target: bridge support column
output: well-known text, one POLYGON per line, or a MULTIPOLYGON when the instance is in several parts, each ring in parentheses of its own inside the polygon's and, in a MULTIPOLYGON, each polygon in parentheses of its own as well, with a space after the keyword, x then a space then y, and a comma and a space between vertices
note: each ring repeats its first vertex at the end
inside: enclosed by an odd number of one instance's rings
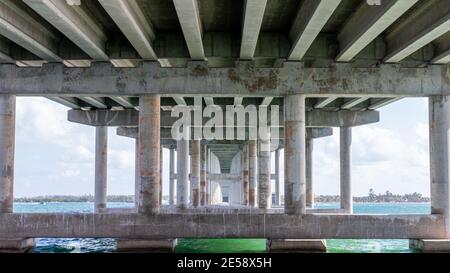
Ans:
POLYGON ((116 239, 117 244, 116 248, 118 252, 131 252, 135 253, 138 252, 143 253, 141 252, 150 253, 168 253, 173 252, 177 244, 177 239, 156 239, 152 240, 146 239, 116 239))
POLYGON ((206 146, 205 144, 201 144, 200 159, 200 203, 201 207, 206 205, 206 193, 207 169, 207 163, 206 165, 207 159, 207 151, 206 146))
POLYGON ((191 154, 191 203, 193 207, 198 207, 198 206, 200 202, 200 195, 199 191, 200 185, 200 152, 201 148, 200 141, 198 140, 192 140, 191 142, 192 150, 191 148, 192 153, 191 154))
POLYGON ((95 177, 94 212, 99 213, 105 210, 107 206, 107 166, 108 134, 108 127, 104 126, 96 127, 95 162, 95 177))
POLYGON ((170 150, 170 155, 169 161, 170 159, 169 166, 170 171, 169 186, 169 204, 172 205, 175 203, 174 196, 175 198, 175 177, 174 179, 175 173, 175 153, 174 148, 171 147, 170 150))
POLYGON ((159 213, 160 205, 160 166, 160 96, 156 95, 140 96, 139 117, 139 132, 140 182, 141 184, 139 198, 139 204, 138 209, 139 213, 144 213, 148 214, 159 213))
POLYGON ((242 183, 243 189, 242 187, 243 195, 242 203, 245 207, 249 205, 249 160, 248 145, 245 145, 242 151, 242 183))
POLYGON ((249 140, 249 146, 248 144, 249 150, 249 202, 249 206, 254 207, 256 206, 256 196, 257 174, 257 141, 255 140, 249 140))
POLYGON ((277 253, 298 253, 309 252, 307 253, 316 252, 327 252, 327 247, 326 240, 302 239, 273 239, 271 240, 267 240, 267 246, 266 248, 268 252, 277 253))
POLYGON ((285 158, 284 162, 285 164, 285 213, 298 215, 306 213, 306 202, 305 191, 306 176, 305 169, 306 165, 305 150, 305 139, 306 135, 305 122, 305 95, 290 95, 285 97, 284 108, 285 106, 285 148, 284 152, 285 158))
POLYGON ((340 203, 341 209, 345 210, 348 214, 353 212, 352 190, 351 179, 351 171, 352 133, 352 129, 349 127, 341 127, 340 130, 340 203))
POLYGON ((139 156, 140 152, 139 145, 139 138, 136 138, 135 143, 135 195, 134 199, 135 203, 135 207, 138 208, 139 204, 139 197, 141 185, 140 180, 140 160, 139 156))
POLYGON ((187 207, 188 203, 188 197, 189 169, 188 171, 189 165, 189 143, 187 139, 182 139, 177 142, 177 208, 183 209, 187 207))
POLYGON ((275 205, 279 206, 281 205, 280 194, 280 169, 279 171, 280 165, 279 163, 280 153, 278 148, 275 152, 275 205))
POLYGON ((12 95, 6 95, 2 94, 0 97, 0 167, 2 171, 2 175, 0 177, 0 213, 13 213, 13 197, 14 175, 14 160, 15 138, 15 119, 16 97, 12 95))
POLYGON ((309 209, 314 207, 314 200, 313 179, 313 142, 314 142, 313 138, 307 136, 306 141, 306 157, 305 155, 306 161, 306 205, 309 209))
POLYGON ((259 139, 258 168, 258 207, 261 209, 266 209, 271 208, 272 201, 271 186, 271 161, 270 138, 270 134, 268 140, 259 139))
POLYGON ((161 144, 160 149, 160 183, 159 196, 160 204, 162 204, 163 198, 163 166, 164 168, 163 159, 163 148, 161 144))
POLYGON ((209 178, 208 179, 208 174, 212 173, 211 168, 212 168, 211 161, 211 152, 206 146, 205 150, 206 148, 207 163, 206 161, 207 166, 206 181, 206 192, 205 199, 206 205, 210 205, 211 203, 211 182, 209 178))

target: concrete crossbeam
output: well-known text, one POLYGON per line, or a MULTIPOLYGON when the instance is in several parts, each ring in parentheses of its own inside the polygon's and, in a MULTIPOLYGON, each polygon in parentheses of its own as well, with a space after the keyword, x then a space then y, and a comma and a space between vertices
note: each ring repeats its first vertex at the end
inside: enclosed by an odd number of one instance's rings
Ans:
POLYGON ((301 62, 288 62, 279 68, 252 68, 245 65, 229 68, 211 68, 199 63, 190 63, 187 67, 177 68, 165 68, 154 62, 145 62, 135 68, 115 68, 107 63, 95 63, 90 67, 66 67, 61 64, 47 64, 42 67, 19 67, 9 64, 0 65, 0 73, 1 77, 0 92, 19 95, 76 96, 135 96, 145 94, 164 94, 164 96, 189 94, 190 96, 205 95, 275 96, 282 96, 286 94, 308 94, 308 96, 319 96, 336 95, 352 97, 421 96, 450 94, 450 81, 448 81, 447 67, 438 65, 421 68, 405 68, 390 64, 374 68, 354 68, 349 64, 343 63, 327 68, 305 68, 301 62))
POLYGON ((356 215, 334 214, 306 214, 301 217, 282 214, 265 214, 259 213, 241 214, 237 213, 229 214, 168 214, 148 215, 132 213, 128 214, 41 214, 37 213, 25 214, 0 214, 0 238, 44 237, 81 238, 138 238, 142 239, 185 238, 259 238, 288 239, 316 239, 320 238, 335 239, 407 239, 411 238, 424 239, 445 239, 444 217, 440 215, 356 215))
POLYGON ((342 0, 311 0, 309 1, 304 1, 300 7, 289 34, 291 40, 293 45, 289 54, 288 60, 301 60, 304 56, 318 35, 342 0))
POLYGON ((65 0, 24 0, 24 2, 62 33, 94 60, 107 61, 109 58, 105 52, 106 48, 106 42, 107 38, 102 28, 95 19, 88 15, 80 6, 69 6, 65 0))
MULTIPOLYGON (((318 110, 314 110, 306 112, 306 127, 348 127, 357 126, 379 122, 379 111, 362 111, 358 112, 343 110, 334 112, 318 110)), ((132 109, 128 109, 119 111, 104 110, 103 109, 86 111, 80 110, 68 110, 68 119, 69 121, 92 126, 115 126, 134 127, 138 125, 138 120, 139 112, 132 109)), ((171 113, 167 111, 161 111, 161 127, 170 128, 179 118, 175 117, 171 117, 171 113)), ((284 120, 283 113, 280 113, 280 127, 284 127, 284 120)), ((203 125, 210 119, 208 118, 203 118, 203 125)))
POLYGON ((400 1, 394 0, 383 0, 380 5, 376 5, 362 4, 360 7, 347 22, 338 35, 341 50, 336 60, 340 62, 346 62, 350 61, 393 23, 415 4, 419 1, 417 0, 404 0, 400 1))

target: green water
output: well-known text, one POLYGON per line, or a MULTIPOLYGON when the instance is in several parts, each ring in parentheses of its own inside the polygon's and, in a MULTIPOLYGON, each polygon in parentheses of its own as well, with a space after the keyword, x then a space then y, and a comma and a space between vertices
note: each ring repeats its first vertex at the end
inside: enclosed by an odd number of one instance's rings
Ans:
MULTIPOLYGON (((180 239, 175 251, 181 253, 256 253, 265 252, 266 244, 266 239, 180 239)), ((47 253, 61 252, 66 253, 111 252, 115 251, 116 244, 114 239, 66 238, 37 238, 34 252, 47 253)), ((405 253, 412 252, 408 246, 408 240, 327 240, 328 252, 333 253, 405 253)), ((354 213, 373 214, 430 214, 430 203, 406 203, 384 204, 374 203, 372 204, 354 204, 354 213)), ((41 213, 59 212, 72 213, 88 213, 93 211, 93 203, 50 203, 44 204, 14 203, 14 212, 41 213)), ((134 204, 126 203, 109 203, 107 207, 130 207, 134 204)), ((317 208, 337 208, 338 204, 317 204, 317 208)))

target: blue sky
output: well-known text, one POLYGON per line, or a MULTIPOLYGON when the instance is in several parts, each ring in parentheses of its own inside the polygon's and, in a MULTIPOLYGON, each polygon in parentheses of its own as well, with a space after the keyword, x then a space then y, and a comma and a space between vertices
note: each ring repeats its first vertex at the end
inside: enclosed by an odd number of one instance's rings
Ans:
MULTIPOLYGON (((18 97, 17 102, 15 166, 15 197, 62 194, 67 195, 94 194, 94 162, 95 128, 73 123, 67 121, 67 108, 44 98, 28 98, 18 97)), ((429 197, 428 118, 428 107, 426 98, 403 99, 381 109, 381 123, 353 128, 353 191, 355 196, 366 195, 371 187, 377 192, 409 193, 416 191, 429 197)), ((115 129, 111 128, 109 132, 108 177, 108 194, 134 194, 134 139, 115 136, 115 129)), ((316 194, 339 194, 339 133, 336 129, 333 136, 316 140, 314 150, 314 188, 316 194)), ((164 160, 164 194, 168 194, 168 163, 169 153, 165 149, 164 160)))

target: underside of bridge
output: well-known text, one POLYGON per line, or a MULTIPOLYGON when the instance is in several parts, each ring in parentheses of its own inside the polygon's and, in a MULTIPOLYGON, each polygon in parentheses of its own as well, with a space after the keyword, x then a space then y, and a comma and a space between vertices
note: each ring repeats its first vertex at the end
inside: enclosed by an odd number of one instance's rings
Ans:
POLYGON ((449 143, 450 115, 450 0, 171 0, 0 0, 0 191, 0 238, 11 239, 34 237, 109 237, 131 239, 167 239, 189 237, 301 239, 348 238, 391 238, 450 239, 449 143), (95 213, 86 215, 42 214, 13 214, 15 96, 42 96, 68 107, 68 121, 96 127, 95 213), (378 122, 381 116, 377 109, 406 97, 428 97, 430 102, 430 149, 432 214, 411 216, 352 215, 351 159, 352 127, 378 122), (106 208, 107 127, 117 127, 117 134, 136 139, 136 209, 119 211, 106 208), (314 210, 312 163, 314 138, 332 136, 333 128, 339 128, 341 201, 340 210, 314 210), (162 205, 162 148, 170 149, 169 205, 162 205), (180 139, 174 136, 174 128, 185 115, 191 124, 180 139), (284 193, 280 191, 280 149, 284 150, 284 193), (271 170, 271 156, 275 156, 275 170, 271 170), (276 185, 272 197, 271 179, 276 185), (269 130, 262 129, 266 120, 269 130), (224 202, 233 206, 218 206, 224 202))

